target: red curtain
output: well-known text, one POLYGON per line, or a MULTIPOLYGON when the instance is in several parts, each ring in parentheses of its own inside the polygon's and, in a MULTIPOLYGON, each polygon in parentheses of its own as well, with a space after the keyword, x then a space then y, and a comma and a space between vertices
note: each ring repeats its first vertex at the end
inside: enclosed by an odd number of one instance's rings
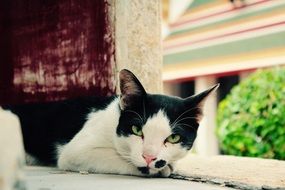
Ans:
POLYGON ((0 104, 15 104, 31 102, 47 101, 51 101, 82 96, 105 96, 115 93, 114 60, 114 42, 108 14, 108 3, 104 0, 1 0, 0 5, 0 104))

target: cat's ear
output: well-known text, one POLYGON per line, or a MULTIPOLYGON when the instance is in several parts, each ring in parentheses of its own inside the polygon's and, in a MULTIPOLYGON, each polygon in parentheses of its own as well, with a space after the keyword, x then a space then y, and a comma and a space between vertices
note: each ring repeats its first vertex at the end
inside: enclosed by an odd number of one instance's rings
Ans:
POLYGON ((130 107, 135 104, 138 104, 146 94, 146 92, 142 85, 136 77, 132 72, 126 69, 122 69, 119 74, 120 86, 121 95, 120 100, 120 107, 123 111, 124 110, 129 107, 130 107))
POLYGON ((195 109, 196 113, 197 121, 200 122, 202 118, 203 114, 203 110, 204 104, 207 98, 208 97, 214 92, 216 91, 219 86, 219 84, 217 84, 200 93, 189 97, 185 99, 186 105, 188 105, 188 107, 197 108, 195 109))

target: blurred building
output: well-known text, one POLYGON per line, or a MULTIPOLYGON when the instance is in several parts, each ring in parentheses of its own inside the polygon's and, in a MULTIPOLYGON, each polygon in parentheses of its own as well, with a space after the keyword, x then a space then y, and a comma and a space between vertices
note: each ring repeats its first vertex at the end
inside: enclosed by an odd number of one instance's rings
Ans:
POLYGON ((163 5, 164 30, 163 35, 165 35, 163 47, 164 51, 163 59, 163 79, 166 93, 184 97, 206 89, 212 85, 219 82, 221 85, 216 97, 212 96, 206 105, 206 116, 201 125, 197 148, 198 153, 209 155, 218 153, 217 141, 214 134, 216 108, 217 102, 225 97, 233 85, 237 84, 241 78, 245 77, 252 71, 258 68, 275 66, 285 64, 285 1, 277 0, 190 0, 186 1, 164 0, 163 5))

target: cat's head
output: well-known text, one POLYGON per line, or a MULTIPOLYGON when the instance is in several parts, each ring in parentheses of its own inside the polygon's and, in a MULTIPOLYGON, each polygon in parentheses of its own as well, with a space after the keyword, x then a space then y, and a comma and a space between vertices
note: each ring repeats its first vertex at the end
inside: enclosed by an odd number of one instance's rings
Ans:
POLYGON ((121 114, 116 133, 116 146, 119 153, 126 159, 138 167, 148 167, 152 169, 161 169, 168 164, 180 159, 186 155, 193 145, 202 116, 203 103, 210 93, 219 87, 216 85, 205 91, 199 94, 191 96, 185 99, 162 95, 148 94, 134 74, 127 70, 120 71, 120 88, 121 92, 120 99, 120 106, 121 114))

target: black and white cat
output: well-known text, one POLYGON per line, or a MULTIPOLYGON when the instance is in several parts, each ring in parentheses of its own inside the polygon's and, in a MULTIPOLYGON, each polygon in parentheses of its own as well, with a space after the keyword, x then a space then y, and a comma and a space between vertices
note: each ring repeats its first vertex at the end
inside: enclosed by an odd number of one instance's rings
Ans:
POLYGON ((10 107, 5 107, 16 114, 19 118, 21 123, 24 139, 25 148, 27 152, 38 159, 45 164, 57 163, 59 169, 75 171, 86 171, 98 173, 127 174, 127 175, 150 176, 160 175, 166 177, 170 175, 173 170, 173 164, 178 160, 184 157, 191 148, 196 137, 197 131, 202 115, 202 107, 206 97, 218 87, 218 84, 199 94, 184 99, 162 95, 148 94, 134 74, 127 70, 122 70, 119 75, 121 95, 107 98, 87 98, 44 104, 25 105, 10 107))

